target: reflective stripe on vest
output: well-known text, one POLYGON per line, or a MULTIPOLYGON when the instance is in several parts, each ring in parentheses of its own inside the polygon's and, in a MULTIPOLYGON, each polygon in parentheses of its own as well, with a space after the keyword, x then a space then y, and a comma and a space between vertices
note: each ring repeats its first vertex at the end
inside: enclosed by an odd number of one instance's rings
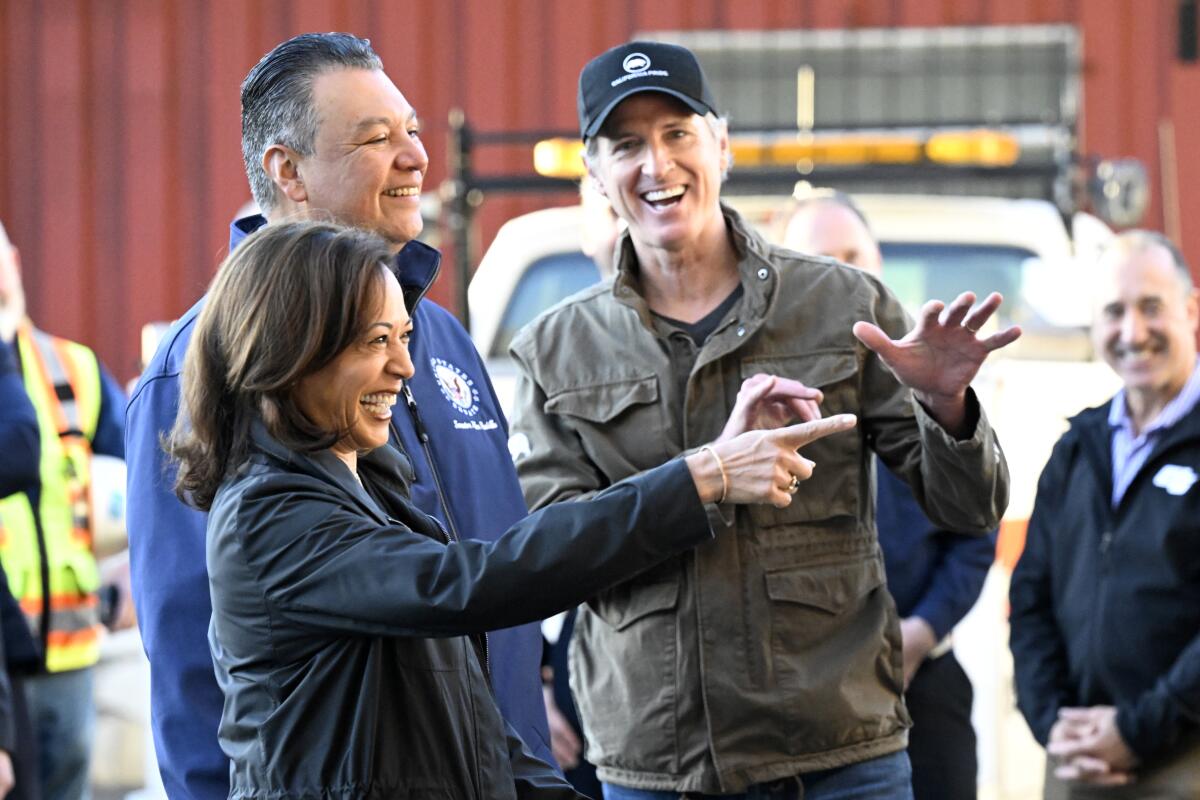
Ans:
POLYGON ((101 397, 99 367, 92 352, 81 345, 47 335, 27 325, 19 330, 17 339, 25 387, 37 413, 41 433, 40 496, 37 521, 27 495, 22 492, 0 501, 0 557, 11 587, 36 635, 45 617, 48 621, 45 639, 47 668, 53 672, 87 667, 98 661, 100 628, 96 595, 99 579, 91 542, 88 499, 92 440, 98 423, 101 397), (42 586, 41 551, 37 542, 39 521, 48 561, 49 597, 42 586))

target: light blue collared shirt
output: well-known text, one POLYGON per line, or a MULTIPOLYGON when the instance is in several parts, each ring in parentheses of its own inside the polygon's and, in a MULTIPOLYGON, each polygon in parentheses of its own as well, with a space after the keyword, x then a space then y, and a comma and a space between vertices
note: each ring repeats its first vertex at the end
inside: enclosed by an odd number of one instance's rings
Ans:
POLYGON ((1113 481, 1112 504, 1115 509, 1128 488, 1147 460, 1162 432, 1171 427, 1196 407, 1200 399, 1200 358, 1198 358, 1189 378, 1182 389, 1136 437, 1134 433, 1123 388, 1115 395, 1111 404, 1108 421, 1112 431, 1112 475, 1113 481))

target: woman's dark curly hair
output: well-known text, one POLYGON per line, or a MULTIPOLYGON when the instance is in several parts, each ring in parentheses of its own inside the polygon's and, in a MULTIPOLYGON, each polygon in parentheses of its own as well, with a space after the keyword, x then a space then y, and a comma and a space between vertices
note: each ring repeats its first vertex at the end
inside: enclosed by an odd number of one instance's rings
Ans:
POLYGON ((327 223, 306 221, 271 224, 251 235, 226 258, 214 280, 185 357, 179 414, 164 447, 179 466, 174 490, 181 499, 202 510, 208 510, 223 479, 248 458, 252 423, 261 420, 269 434, 290 449, 307 452, 330 448, 344 433, 320 428, 302 413, 293 394, 299 380, 325 366, 365 332, 365 324, 381 302, 385 273, 392 255, 386 241, 371 233, 327 223))

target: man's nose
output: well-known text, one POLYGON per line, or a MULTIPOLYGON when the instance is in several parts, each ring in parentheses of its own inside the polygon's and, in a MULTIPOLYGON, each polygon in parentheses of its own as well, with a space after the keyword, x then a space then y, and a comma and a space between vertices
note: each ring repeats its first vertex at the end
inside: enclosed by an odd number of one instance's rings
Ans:
POLYGON ((662 142, 650 142, 644 149, 642 168, 643 173, 651 177, 659 177, 667 173, 674 165, 669 149, 662 142))
POLYGON ((396 155, 396 165, 398 169, 419 172, 423 175, 428 169, 428 157, 422 142, 419 138, 409 136, 404 139, 396 155))
POLYGON ((1146 328, 1142 314, 1135 309, 1130 309, 1124 315, 1121 320, 1120 333, 1121 341, 1128 344, 1132 344, 1142 342, 1145 336, 1146 328))

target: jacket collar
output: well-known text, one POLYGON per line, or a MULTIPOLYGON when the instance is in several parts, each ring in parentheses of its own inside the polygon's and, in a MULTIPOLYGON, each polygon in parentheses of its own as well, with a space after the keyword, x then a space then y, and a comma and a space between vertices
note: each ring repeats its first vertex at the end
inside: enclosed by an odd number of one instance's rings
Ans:
MULTIPOLYGON (((251 442, 264 454, 289 468, 334 486, 350 497, 366 512, 382 524, 389 520, 388 514, 370 495, 344 462, 329 450, 302 453, 289 449, 270 434, 261 420, 256 420, 251 427, 251 442)), ((385 445, 359 457, 359 474, 384 484, 385 489, 402 496, 405 492, 399 476, 412 472, 412 466, 400 452, 390 445, 385 445)))
MULTIPOLYGON (((731 207, 721 202, 721 209, 732 244, 738 257, 738 268, 744 293, 740 305, 739 320, 746 328, 748 333, 758 328, 767 316, 774 302, 779 282, 778 268, 770 260, 772 246, 759 234, 731 207)), ((616 300, 636 311, 648 329, 655 328, 641 289, 640 269, 628 228, 621 234, 616 251, 618 255, 616 276, 611 289, 616 300)))
MULTIPOLYGON (((397 254, 393 260, 392 266, 403 291, 406 305, 410 315, 415 315, 417 306, 434 282, 440 270, 441 253, 423 242, 414 240, 407 243, 397 254)), ((267 220, 261 215, 256 214, 238 219, 231 223, 230 241, 229 250, 233 250, 252 233, 267 224, 267 220)))
MULTIPOLYGON (((1112 492, 1112 428, 1108 422, 1113 399, 1102 405, 1084 410, 1069 420, 1069 435, 1074 435, 1088 454, 1087 463, 1095 468, 1108 497, 1112 492)), ((1173 425, 1161 431, 1150 454, 1134 479, 1120 504, 1122 508, 1134 493, 1134 486, 1149 471, 1158 467, 1161 459, 1169 452, 1182 445, 1189 444, 1194 447, 1200 443, 1200 406, 1186 414, 1173 425)))

